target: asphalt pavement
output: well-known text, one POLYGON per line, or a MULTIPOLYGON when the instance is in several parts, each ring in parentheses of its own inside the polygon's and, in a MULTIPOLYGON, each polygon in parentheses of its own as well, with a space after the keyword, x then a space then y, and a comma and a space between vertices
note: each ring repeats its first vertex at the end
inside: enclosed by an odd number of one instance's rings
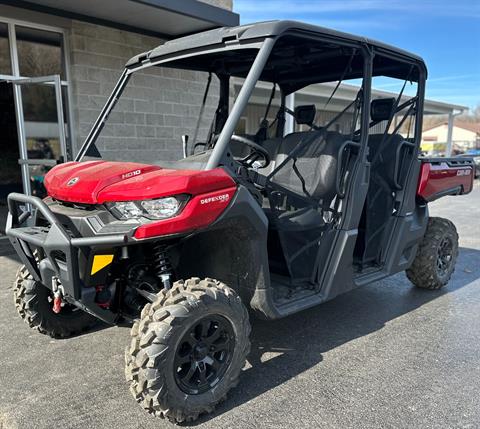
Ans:
MULTIPOLYGON (((253 321, 252 352, 239 384, 215 413, 204 417, 192 426, 201 428, 478 428, 480 424, 480 189, 478 183, 473 193, 462 197, 447 197, 431 205, 431 214, 451 218, 459 230, 461 250, 456 270, 448 287, 440 291, 427 291, 413 288, 403 273, 348 293, 318 307, 279 321, 269 322, 253 321)), ((171 428, 172 424, 148 415, 137 405, 127 388, 123 372, 123 351, 129 340, 129 329, 125 327, 104 328, 68 340, 53 340, 29 329, 14 311, 11 287, 18 262, 5 245, 0 245, 0 267, 0 428, 171 428)))

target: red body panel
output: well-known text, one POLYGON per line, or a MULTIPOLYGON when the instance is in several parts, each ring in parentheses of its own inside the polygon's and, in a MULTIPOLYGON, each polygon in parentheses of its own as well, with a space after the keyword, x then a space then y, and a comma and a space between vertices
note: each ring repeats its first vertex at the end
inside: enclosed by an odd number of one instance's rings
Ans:
POLYGON ((451 190, 453 195, 454 193, 464 194, 468 193, 472 190, 473 184, 473 169, 471 165, 459 165, 451 166, 446 161, 426 162, 422 163, 417 190, 417 195, 426 201, 432 201, 441 196, 448 195, 451 190))
POLYGON ((223 169, 205 170, 170 170, 155 166, 137 163, 98 161, 76 163, 72 162, 59 165, 49 171, 45 177, 45 185, 49 195, 54 198, 63 201, 90 204, 99 204, 107 202, 140 200, 151 199, 180 194, 196 195, 235 186, 235 182, 223 169))
POLYGON ((45 186, 50 196, 61 201, 90 204, 102 204, 107 202, 145 200, 184 194, 192 196, 180 214, 172 218, 145 223, 135 231, 135 238, 140 239, 187 232, 207 226, 218 218, 228 205, 237 189, 234 180, 221 168, 206 171, 202 170, 169 170, 156 166, 134 163, 97 161, 79 163, 73 162, 56 166, 45 177, 45 186))
POLYGON ((116 183, 101 190, 98 195, 97 200, 100 203, 116 201, 145 200, 173 195, 184 194, 197 195, 229 187, 236 186, 233 180, 221 167, 213 170, 202 170, 198 171, 190 170, 170 170, 164 169, 153 171, 116 183))
POLYGON ((232 199, 236 191, 236 186, 225 189, 195 196, 189 201, 183 210, 179 215, 172 218, 145 224, 136 229, 134 236, 138 239, 142 239, 172 234, 189 232, 201 228, 205 227, 214 222, 227 207, 232 199))

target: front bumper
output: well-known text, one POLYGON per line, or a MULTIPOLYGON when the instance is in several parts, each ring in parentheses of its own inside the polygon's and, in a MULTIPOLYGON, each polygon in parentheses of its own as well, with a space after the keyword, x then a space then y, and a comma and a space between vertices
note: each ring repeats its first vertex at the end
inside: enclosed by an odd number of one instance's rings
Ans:
POLYGON ((123 247, 135 241, 130 234, 107 234, 85 237, 73 237, 45 202, 37 197, 17 193, 13 193, 8 196, 8 206, 9 210, 6 228, 6 233, 20 258, 36 281, 42 282, 47 288, 54 289, 54 283, 58 280, 62 286, 65 299, 100 318, 108 322, 113 322, 113 316, 99 308, 94 302, 94 288, 84 288, 84 283, 80 275, 79 258, 79 252, 95 253, 102 250, 123 247), (46 226, 25 226, 26 221, 39 213, 46 226), (40 251, 42 257, 39 261, 35 255, 35 250, 40 251), (27 206, 25 212, 20 209, 21 203, 27 206))

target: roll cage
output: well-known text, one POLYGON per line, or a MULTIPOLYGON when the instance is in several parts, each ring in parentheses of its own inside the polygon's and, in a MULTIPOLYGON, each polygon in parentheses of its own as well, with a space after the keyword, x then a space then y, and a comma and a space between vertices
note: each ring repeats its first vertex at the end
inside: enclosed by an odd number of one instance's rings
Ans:
MULTIPOLYGON (((382 75, 413 80, 419 83, 418 93, 422 102, 426 70, 422 58, 382 43, 320 27, 292 21, 274 21, 231 28, 222 28, 170 41, 148 52, 135 56, 129 61, 76 157, 77 161, 81 160, 95 141, 132 75, 136 72, 151 66, 170 66, 215 73, 220 81, 220 97, 212 128, 216 137, 212 153, 204 169, 212 169, 221 165, 233 167, 229 145, 236 126, 259 79, 279 85, 282 97, 283 117, 279 117, 277 136, 282 133, 285 114, 285 96, 309 84, 348 79, 363 78, 363 109, 365 121, 355 135, 359 135, 361 130, 368 130, 372 124, 368 124, 371 81, 373 75, 382 75), (229 110, 229 81, 232 76, 243 77, 245 81, 230 112, 229 110), (380 56, 381 60, 373 67, 374 58, 380 56), (289 49, 289 53, 283 57, 277 54, 289 49), (321 45, 334 48, 328 49, 317 49, 321 45)), ((421 126, 421 120, 417 119, 416 126, 421 126)), ((421 111, 421 105, 415 111, 421 111)))
MULTIPOLYGON (((175 40, 132 58, 128 63, 110 97, 88 136, 76 159, 80 160, 95 141, 131 76, 148 67, 160 66, 205 72, 209 75, 204 96, 205 101, 213 73, 218 78, 219 99, 205 147, 201 168, 208 170, 223 167, 257 199, 269 221, 269 230, 278 231, 278 237, 271 239, 272 249, 283 248, 283 255, 279 255, 280 265, 287 266, 291 278, 320 285, 323 271, 319 271, 320 261, 328 259, 328 246, 334 243, 333 230, 358 230, 359 237, 353 251, 355 263, 361 273, 369 265, 384 265, 386 248, 392 229, 388 221, 393 213, 401 215, 415 208, 414 194, 416 161, 420 141, 426 69, 421 58, 382 43, 306 24, 287 21, 278 21, 232 28, 223 28, 175 40), (253 138, 258 145, 275 144, 276 163, 268 169, 245 168, 232 153, 235 129, 259 80, 272 83, 272 92, 279 87, 281 102, 276 118, 275 140, 270 141, 258 132, 253 138), (311 84, 338 81, 325 106, 330 102, 343 80, 362 79, 357 96, 322 128, 309 120, 310 132, 285 135, 286 115, 293 115, 298 124, 297 112, 286 107, 286 100, 289 95, 311 84), (399 96, 391 100, 370 100, 373 76, 385 76, 405 81, 399 96), (414 138, 405 139, 398 133, 406 119, 413 116, 415 120, 414 138), (332 132, 333 121, 341 115, 350 117, 347 133, 332 132), (230 81, 232 77, 245 79, 230 110, 230 81), (417 94, 406 101, 401 98, 407 81, 417 82, 417 94), (381 135, 369 133, 379 123, 387 124, 381 135), (301 259, 308 268, 301 273, 292 271, 301 259), (398 123, 393 124, 394 115, 405 112, 398 123), (316 249, 322 240, 325 249, 316 249), (385 157, 385 152, 396 153, 385 157)), ((188 164, 192 157, 168 167, 198 169, 198 164, 188 164)))

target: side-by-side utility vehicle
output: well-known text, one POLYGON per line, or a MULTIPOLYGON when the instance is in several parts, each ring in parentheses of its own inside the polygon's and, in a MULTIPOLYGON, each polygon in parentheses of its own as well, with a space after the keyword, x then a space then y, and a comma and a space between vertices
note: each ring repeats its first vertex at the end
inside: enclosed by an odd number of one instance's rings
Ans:
POLYGON ((278 21, 227 28, 221 28, 173 40, 130 60, 74 161, 58 165, 43 180, 49 195, 43 199, 16 193, 9 195, 8 236, 23 262, 14 285, 15 304, 22 318, 34 329, 54 337, 64 337, 84 331, 99 319, 111 325, 131 321, 131 342, 126 351, 126 377, 136 400, 149 412, 175 422, 192 421, 202 413, 211 412, 237 382, 249 352, 250 314, 274 320, 320 304, 352 289, 405 270, 413 285, 432 290, 445 286, 453 273, 458 253, 458 235, 451 221, 428 216, 428 203, 442 196, 470 193, 473 181, 473 161, 466 158, 419 158, 426 70, 422 58, 379 42, 302 23, 278 21), (114 133, 128 128, 131 105, 138 124, 155 124, 155 134, 134 135, 114 133), (395 96, 371 91, 373 80, 398 80, 399 89, 395 96), (244 123, 252 111, 261 109, 263 120, 244 123), (298 102, 308 95, 320 94, 304 104, 298 102), (179 122, 172 122, 166 111, 181 117, 179 122), (146 154, 142 163, 131 161, 140 154, 146 154), (117 154, 120 161, 105 160, 117 154), (199 102, 188 101, 197 93, 199 102))

